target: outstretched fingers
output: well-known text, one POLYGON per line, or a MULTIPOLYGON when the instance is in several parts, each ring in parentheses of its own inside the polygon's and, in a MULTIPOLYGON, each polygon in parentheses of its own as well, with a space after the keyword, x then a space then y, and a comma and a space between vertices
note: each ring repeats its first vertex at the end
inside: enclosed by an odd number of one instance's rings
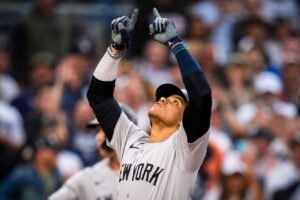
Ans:
POLYGON ((168 19, 164 18, 156 18, 153 24, 153 31, 156 32, 160 32, 158 33, 163 32, 164 32, 166 28, 166 27, 168 24, 168 19))
POLYGON ((125 22, 126 24, 129 20, 130 19, 126 16, 121 16, 123 17, 120 17, 116 19, 113 20, 111 24, 111 27, 113 31, 118 31, 125 28, 124 25, 125 27, 125 22))

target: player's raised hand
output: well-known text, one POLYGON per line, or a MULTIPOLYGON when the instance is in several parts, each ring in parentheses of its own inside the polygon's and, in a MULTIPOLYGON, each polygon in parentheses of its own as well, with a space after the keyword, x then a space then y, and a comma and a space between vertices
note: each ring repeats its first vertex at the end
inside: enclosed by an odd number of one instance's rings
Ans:
POLYGON ((154 35, 154 39, 166 45, 170 48, 176 43, 181 40, 178 35, 174 24, 172 20, 167 18, 162 18, 158 12, 156 8, 153 8, 153 13, 155 17, 155 18, 154 22, 149 25, 150 35, 154 35))
POLYGON ((132 32, 136 23, 138 15, 138 9, 134 9, 131 18, 124 16, 114 19, 111 24, 112 34, 112 38, 114 47, 121 50, 128 46, 131 35, 132 32))

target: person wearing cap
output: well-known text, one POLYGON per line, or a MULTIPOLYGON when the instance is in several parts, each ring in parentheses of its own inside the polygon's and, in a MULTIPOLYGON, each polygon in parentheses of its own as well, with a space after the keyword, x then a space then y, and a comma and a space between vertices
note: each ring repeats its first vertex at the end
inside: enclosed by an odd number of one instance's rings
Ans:
POLYGON ((25 150, 29 155, 32 151, 32 161, 26 164, 17 166, 7 177, 0 185, 0 199, 3 200, 17 199, 32 200, 38 200, 45 199, 52 193, 60 187, 62 182, 60 175, 58 172, 56 163, 58 154, 62 148, 62 144, 54 138, 45 136, 37 139, 31 148, 29 147, 25 150))
POLYGON ((190 191, 206 153, 208 143, 212 100, 210 87, 201 67, 196 63, 178 35, 172 21, 159 15, 158 10, 153 9, 155 20, 149 27, 151 33, 156 41, 166 45, 176 57, 182 76, 186 92, 171 84, 164 84, 159 86, 156 91, 156 101, 149 109, 148 114, 151 124, 151 129, 149 135, 129 120, 123 112, 113 96, 117 67, 129 43, 130 35, 137 20, 138 10, 134 10, 131 19, 125 16, 112 20, 112 43, 100 61, 94 72, 87 94, 88 100, 112 147, 116 152, 121 162, 121 167, 118 188, 118 198, 135 200, 146 199, 164 200, 173 199, 188 199, 190 191))
MULTIPOLYGON (((96 140, 99 152, 99 154, 102 159, 91 167, 87 167, 79 171, 67 180, 63 186, 49 197, 49 200, 61 200, 59 199, 70 200, 103 199, 116 200, 117 198, 117 185, 118 175, 120 171, 120 163, 116 154, 113 149, 106 145, 106 139, 105 134, 98 121, 96 118, 95 118, 86 125, 87 128, 96 129, 97 131, 96 140)), ((130 108, 124 104, 120 104, 122 110, 131 121, 135 124, 137 123, 136 117, 134 112, 130 108)))
POLYGON ((235 150, 231 150, 225 154, 220 167, 220 175, 221 175, 219 183, 217 187, 210 188, 202 198, 204 200, 230 200, 234 199, 239 200, 262 200, 263 198, 262 194, 261 189, 256 179, 252 173, 252 170, 248 162, 246 162, 245 155, 235 150))
POLYGON ((236 52, 238 53, 233 53, 228 62, 225 75, 227 84, 228 84, 225 88, 226 96, 227 94, 229 105, 233 108, 231 109, 235 110, 241 105, 252 100, 254 97, 254 93, 247 83, 247 65, 244 54, 240 52, 236 52))

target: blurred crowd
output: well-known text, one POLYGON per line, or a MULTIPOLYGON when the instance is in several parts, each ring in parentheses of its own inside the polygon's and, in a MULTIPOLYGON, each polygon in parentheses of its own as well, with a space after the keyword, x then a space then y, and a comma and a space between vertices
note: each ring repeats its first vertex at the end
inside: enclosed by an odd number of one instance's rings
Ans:
POLYGON ((150 126, 147 114, 149 105, 153 102, 154 92, 157 86, 163 83, 172 83, 184 88, 176 61, 167 48, 151 39, 148 33, 148 25, 152 20, 151 13, 154 6, 160 10, 161 15, 172 19, 190 52, 202 67, 211 85, 213 96, 213 106, 209 145, 205 160, 199 171, 195 186, 191 192, 191 199, 220 199, 224 200, 235 199, 255 200, 300 199, 300 22, 300 0, 195 0, 107 1, 93 0, 87 1, 25 0, 32 3, 32 10, 21 21, 9 30, 9 37, 0 48, 0 199, 5 199, 5 192, 12 192, 16 199, 44 199, 58 189, 65 180, 84 167, 93 165, 101 159, 95 137, 97 131, 85 127, 94 116, 86 98, 86 91, 94 69, 101 56, 110 43, 110 22, 103 23, 104 37, 97 38, 105 44, 102 49, 97 49, 88 37, 81 37, 83 31, 65 18, 55 12, 60 3, 105 3, 126 4, 140 9, 140 14, 129 50, 120 64, 116 83, 115 98, 133 109, 137 117, 137 122, 145 131, 149 131, 150 126), (31 190, 22 193, 24 197, 16 197, 28 183, 32 185, 31 190))

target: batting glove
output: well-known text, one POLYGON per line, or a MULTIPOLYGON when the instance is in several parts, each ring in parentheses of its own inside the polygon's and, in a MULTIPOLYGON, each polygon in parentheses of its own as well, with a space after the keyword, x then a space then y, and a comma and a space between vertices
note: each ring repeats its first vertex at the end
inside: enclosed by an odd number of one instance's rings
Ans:
POLYGON ((171 48, 176 44, 182 41, 178 34, 177 34, 175 26, 172 20, 167 18, 162 18, 158 12, 156 8, 153 8, 153 13, 155 17, 155 19, 153 23, 149 25, 150 35, 154 35, 154 39, 166 45, 170 48, 171 48))
POLYGON ((113 20, 111 24, 112 34, 112 39, 113 43, 112 44, 113 48, 117 49, 118 50, 123 50, 126 48, 128 48, 131 35, 132 32, 136 23, 138 15, 138 9, 134 9, 134 10, 130 19, 126 16, 123 16, 113 20))

